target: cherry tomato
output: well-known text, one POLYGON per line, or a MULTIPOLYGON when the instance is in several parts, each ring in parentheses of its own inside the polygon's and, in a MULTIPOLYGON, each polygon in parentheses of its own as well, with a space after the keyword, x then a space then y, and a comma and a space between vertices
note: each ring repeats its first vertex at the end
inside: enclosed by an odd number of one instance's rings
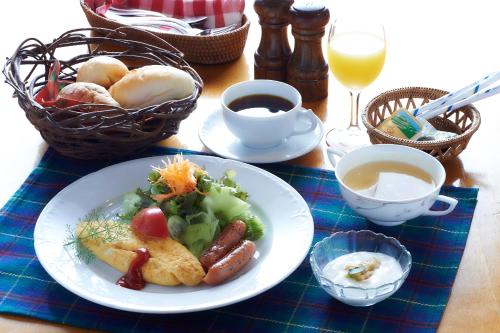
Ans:
POLYGON ((133 218, 131 223, 133 231, 139 236, 162 238, 167 238, 168 236, 167 219, 160 208, 156 207, 148 207, 150 208, 145 208, 138 212, 133 218))

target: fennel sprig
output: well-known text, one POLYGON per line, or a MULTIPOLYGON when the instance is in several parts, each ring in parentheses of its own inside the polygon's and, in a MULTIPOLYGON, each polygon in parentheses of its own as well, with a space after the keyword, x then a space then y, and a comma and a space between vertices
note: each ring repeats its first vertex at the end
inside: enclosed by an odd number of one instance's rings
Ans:
POLYGON ((115 217, 110 217, 104 214, 101 206, 89 212, 84 218, 79 219, 79 223, 88 222, 83 225, 83 227, 77 235, 76 228, 72 228, 67 224, 67 234, 63 246, 73 248, 79 260, 89 264, 96 256, 84 245, 84 240, 93 240, 98 239, 103 243, 110 243, 123 238, 126 236, 129 229, 128 225, 115 217))

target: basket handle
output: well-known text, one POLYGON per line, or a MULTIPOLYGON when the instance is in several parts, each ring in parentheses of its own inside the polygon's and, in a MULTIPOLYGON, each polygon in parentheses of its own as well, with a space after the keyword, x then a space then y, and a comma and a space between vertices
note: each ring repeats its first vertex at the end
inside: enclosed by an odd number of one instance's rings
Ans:
POLYGON ((163 39, 148 31, 134 27, 126 26, 117 28, 105 36, 107 38, 113 38, 130 39, 130 40, 134 39, 128 36, 131 34, 139 35, 141 42, 151 44, 161 49, 164 49, 173 52, 177 57, 181 58, 185 57, 183 53, 172 45, 163 39))

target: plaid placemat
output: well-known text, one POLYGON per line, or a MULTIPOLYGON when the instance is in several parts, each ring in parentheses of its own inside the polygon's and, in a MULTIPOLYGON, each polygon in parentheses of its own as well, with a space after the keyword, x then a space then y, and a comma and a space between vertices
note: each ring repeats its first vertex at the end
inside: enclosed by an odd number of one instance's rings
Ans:
MULTIPOLYGON (((276 287, 249 300, 219 309, 189 314, 173 315, 146 315, 115 310, 91 303, 67 291, 50 278, 38 262, 33 249, 33 229, 38 216, 45 205, 56 193, 75 180, 110 164, 75 160, 63 157, 49 149, 42 160, 25 182, 0 212, 0 312, 27 316, 80 327, 115 332, 401 332, 434 332, 437 328, 447 303, 466 242, 476 203, 477 189, 447 187, 442 190, 443 194, 457 198, 460 202, 453 213, 443 217, 421 217, 398 227, 380 227, 366 221, 346 206, 340 195, 334 173, 330 171, 304 168, 283 164, 264 165, 266 169, 290 183, 306 200, 313 214, 315 225, 314 243, 336 231, 354 229, 368 229, 398 238, 413 255, 413 266, 405 284, 390 298, 374 306, 363 308, 347 306, 333 299, 319 287, 313 275, 307 258, 294 273, 276 287)), ((175 149, 153 148, 136 157, 177 153, 175 149)))

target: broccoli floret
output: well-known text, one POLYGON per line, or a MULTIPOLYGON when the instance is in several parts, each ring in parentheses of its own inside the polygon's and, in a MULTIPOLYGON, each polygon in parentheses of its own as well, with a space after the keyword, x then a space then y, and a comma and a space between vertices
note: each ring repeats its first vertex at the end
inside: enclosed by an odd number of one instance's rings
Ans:
POLYGON ((251 217, 243 220, 246 224, 246 230, 244 238, 252 241, 260 239, 264 234, 264 226, 260 219, 259 218, 255 216, 251 216, 251 217))

